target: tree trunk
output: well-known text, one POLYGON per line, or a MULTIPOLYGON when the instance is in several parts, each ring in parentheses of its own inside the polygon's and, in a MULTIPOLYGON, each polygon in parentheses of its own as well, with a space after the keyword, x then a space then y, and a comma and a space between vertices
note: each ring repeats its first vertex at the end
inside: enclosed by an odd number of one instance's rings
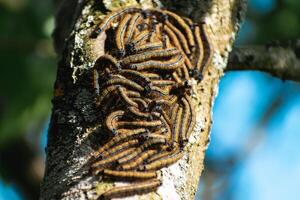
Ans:
POLYGON ((99 48, 101 40, 88 37, 94 28, 92 24, 98 24, 103 14, 98 10, 114 10, 119 7, 139 4, 145 7, 163 7, 180 15, 190 17, 196 22, 204 22, 209 28, 209 33, 213 47, 213 59, 205 73, 202 81, 193 88, 196 95, 192 98, 196 101, 196 125, 193 132, 184 157, 175 164, 162 170, 163 185, 156 191, 146 195, 130 197, 125 199, 139 199, 190 200, 194 198, 198 185, 200 175, 204 168, 203 164, 205 152, 209 142, 209 138, 212 122, 212 108, 218 92, 219 81, 227 64, 234 40, 245 14, 246 4, 244 0, 214 0, 206 1, 202 0, 154 1, 142 0, 138 4, 133 0, 123 1, 119 0, 111 1, 95 1, 65 0, 63 1, 55 1, 56 13, 56 28, 53 35, 55 47, 59 58, 57 77, 55 85, 51 123, 49 128, 46 166, 46 170, 41 190, 41 199, 96 199, 103 189, 110 186, 90 174, 88 161, 97 141, 97 128, 101 123, 96 120, 97 113, 93 106, 94 94, 90 91, 91 83, 87 72, 92 66, 98 56, 104 50, 99 48))

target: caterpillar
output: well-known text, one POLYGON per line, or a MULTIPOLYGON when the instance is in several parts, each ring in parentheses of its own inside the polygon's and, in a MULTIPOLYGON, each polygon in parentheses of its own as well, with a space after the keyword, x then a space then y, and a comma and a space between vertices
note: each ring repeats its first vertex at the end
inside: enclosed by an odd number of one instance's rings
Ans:
POLYGON ((193 79, 199 82, 211 61, 213 53, 213 49, 207 25, 203 23, 197 24, 170 11, 152 8, 144 9, 137 7, 128 7, 109 13, 95 29, 91 36, 106 34, 106 39, 109 43, 104 50, 105 54, 97 58, 91 73, 92 85, 95 92, 95 108, 101 110, 102 106, 107 107, 102 117, 105 137, 107 141, 99 143, 100 147, 92 155, 91 170, 93 174, 107 178, 120 179, 129 185, 112 187, 100 195, 98 199, 108 199, 116 197, 122 197, 154 191, 161 185, 161 180, 157 175, 159 170, 175 163, 183 157, 185 147, 194 128, 196 119, 194 102, 191 96, 192 89, 188 82, 193 79), (114 102, 115 106, 110 106, 109 102, 114 102))
POLYGON ((149 192, 154 190, 161 185, 161 181, 160 181, 156 179, 151 179, 153 180, 142 182, 134 183, 130 185, 126 186, 121 186, 112 188, 111 190, 107 191, 100 195, 99 200, 107 200, 113 198, 123 197, 130 196, 136 194, 141 194, 149 192))

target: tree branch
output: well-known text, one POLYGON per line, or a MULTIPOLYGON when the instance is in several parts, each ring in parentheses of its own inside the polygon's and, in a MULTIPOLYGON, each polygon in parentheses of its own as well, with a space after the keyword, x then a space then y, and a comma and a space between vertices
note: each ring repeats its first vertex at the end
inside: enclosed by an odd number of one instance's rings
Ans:
POLYGON ((226 71, 247 70, 256 70, 265 72, 270 74, 281 79, 286 80, 300 81, 300 38, 295 42, 291 42, 284 44, 274 44, 262 46, 243 46, 234 48, 230 56, 229 62, 226 71))
MULTIPOLYGON (((63 58, 59 63, 56 83, 51 122, 48 137, 46 168, 44 180, 41 189, 41 199, 95 199, 104 189, 111 186, 89 173, 89 160, 94 147, 99 143, 97 127, 103 123, 97 121, 97 113, 92 105, 93 93, 88 89, 91 87, 87 73, 99 55, 103 54, 103 49, 99 48, 103 43, 104 39, 92 39, 88 36, 93 31, 92 24, 98 24, 104 13, 94 8, 113 10, 120 6, 125 1, 97 1, 89 0, 82 6, 72 6, 71 10, 80 8, 80 15, 76 17, 70 17, 66 19, 75 19, 76 23, 72 28, 71 34, 67 31, 60 35, 57 28, 54 36, 59 56, 63 58), (60 43, 66 41, 65 45, 60 43)), ((212 107, 218 91, 218 84, 228 60, 228 56, 230 52, 238 30, 245 15, 246 7, 246 0, 220 0, 202 1, 198 0, 172 1, 165 0, 161 1, 140 1, 143 7, 155 7, 161 5, 181 15, 189 16, 196 22, 205 22, 209 28, 209 32, 214 50, 213 60, 206 70, 202 81, 198 84, 194 83, 193 92, 193 100, 197 106, 196 111, 196 125, 188 143, 186 154, 179 162, 162 170, 163 185, 155 192, 145 195, 125 199, 139 199, 190 200, 194 198, 200 175, 204 167, 204 155, 208 144, 212 121, 212 107)), ((60 28, 69 27, 67 22, 59 22, 60 28)), ((136 1, 132 0, 125 5, 137 5, 136 1)), ((60 6, 62 14, 66 8, 60 6)), ((58 14, 55 21, 61 21, 58 14)))

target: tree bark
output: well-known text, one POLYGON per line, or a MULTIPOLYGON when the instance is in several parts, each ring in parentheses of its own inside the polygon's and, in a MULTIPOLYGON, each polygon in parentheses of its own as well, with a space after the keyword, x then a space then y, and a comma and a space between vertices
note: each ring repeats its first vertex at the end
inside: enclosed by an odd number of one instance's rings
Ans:
POLYGON ((125 199, 140 199, 189 200, 194 199, 201 173, 204 168, 203 162, 206 148, 209 142, 209 138, 212 122, 212 107, 218 92, 218 83, 227 64, 229 54, 238 31, 245 15, 246 7, 246 0, 213 0, 209 1, 199 0, 170 1, 144 0, 137 4, 134 0, 122 1, 118 0, 112 1, 95 1, 65 0, 63 1, 55 1, 56 11, 56 28, 53 35, 55 47, 60 59, 58 66, 57 79, 55 84, 51 122, 48 137, 46 168, 44 179, 41 188, 41 199, 95 199, 104 188, 111 186, 98 180, 89 173, 89 165, 88 161, 97 141, 97 127, 102 123, 97 121, 97 114, 92 104, 93 94, 89 89, 91 84, 87 71, 92 67, 94 62, 103 49, 99 49, 101 40, 92 40, 89 36, 93 29, 93 24, 98 24, 103 14, 98 10, 114 10, 122 6, 135 5, 139 4, 145 7, 156 7, 162 6, 181 15, 190 17, 196 22, 205 22, 209 27, 209 33, 214 49, 213 59, 200 84, 195 84, 193 89, 196 95, 193 97, 197 104, 196 125, 190 139, 185 156, 177 163, 162 170, 163 185, 157 191, 146 195, 130 197, 125 199))
POLYGON ((277 42, 272 44, 256 46, 252 45, 246 46, 239 46, 235 48, 232 52, 230 56, 228 65, 225 71, 248 70, 255 70, 265 72, 270 74, 283 80, 287 80, 300 81, 300 39, 292 42, 281 43, 277 42))

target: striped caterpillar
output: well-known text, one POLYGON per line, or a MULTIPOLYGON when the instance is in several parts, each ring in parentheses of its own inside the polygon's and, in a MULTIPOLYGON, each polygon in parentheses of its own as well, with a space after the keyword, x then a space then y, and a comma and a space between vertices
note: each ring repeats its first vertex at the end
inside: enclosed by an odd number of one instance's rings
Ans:
POLYGON ((94 175, 99 175, 128 182, 128 186, 114 187, 100 195, 99 199, 109 199, 115 197, 123 197, 153 191, 162 184, 157 175, 159 170, 173 164, 183 157, 184 149, 195 124, 195 106, 191 97, 191 87, 188 82, 192 79, 201 81, 203 73, 211 61, 213 51, 205 24, 194 24, 188 19, 166 10, 154 9, 144 9, 136 7, 127 7, 107 15, 93 33, 93 37, 109 31, 107 38, 110 42, 109 47, 105 47, 105 54, 97 59, 93 68, 93 86, 97 95, 95 105, 102 111, 103 125, 109 133, 110 139, 93 153, 91 169, 94 175))

